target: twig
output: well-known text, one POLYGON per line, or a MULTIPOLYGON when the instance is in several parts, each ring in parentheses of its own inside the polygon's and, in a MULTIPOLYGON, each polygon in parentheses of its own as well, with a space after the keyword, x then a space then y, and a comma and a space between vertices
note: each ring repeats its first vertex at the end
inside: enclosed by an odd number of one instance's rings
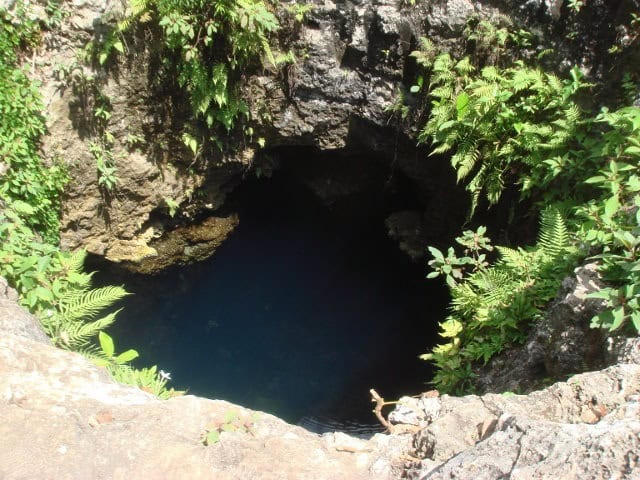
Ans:
POLYGON ((380 422, 387 430, 391 431, 392 425, 384 417, 382 413, 382 408, 387 405, 398 403, 396 402, 386 402, 373 388, 369 390, 372 397, 372 402, 377 403, 373 411, 380 422))

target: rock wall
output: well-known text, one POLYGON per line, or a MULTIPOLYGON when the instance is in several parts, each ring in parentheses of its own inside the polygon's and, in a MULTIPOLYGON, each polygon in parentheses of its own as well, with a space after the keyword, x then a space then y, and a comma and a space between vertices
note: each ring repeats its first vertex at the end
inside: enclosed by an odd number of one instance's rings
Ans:
POLYGON ((595 2, 588 11, 595 12, 588 29, 569 17, 563 2, 522 1, 516 2, 446 0, 402 4, 395 0, 339 1, 313 1, 314 8, 301 28, 288 27, 289 44, 298 55, 298 62, 282 71, 268 70, 251 75, 244 89, 253 115, 254 138, 231 139, 235 147, 223 155, 211 152, 196 159, 181 141, 182 128, 191 117, 183 97, 173 86, 158 83, 158 37, 148 29, 127 37, 125 55, 103 67, 90 68, 77 57, 88 42, 101 40, 121 7, 118 1, 76 0, 62 3, 69 13, 58 28, 44 35, 42 47, 34 54, 35 75, 42 81, 49 135, 44 140, 43 151, 50 160, 61 159, 69 165, 73 177, 64 203, 62 241, 64 248, 86 247, 90 252, 147 272, 165 266, 166 260, 156 261, 160 251, 172 250, 177 262, 209 255, 237 224, 234 213, 224 210, 225 195, 264 157, 255 157, 258 136, 265 138, 268 149, 290 146, 309 146, 326 152, 373 152, 386 156, 390 171, 401 171, 413 184, 421 207, 389 216, 388 230, 414 258, 421 254, 415 246, 434 240, 458 226, 466 216, 467 196, 452 192, 453 176, 445 159, 426 159, 426 153, 415 148, 415 126, 399 123, 387 109, 395 100, 399 89, 412 80, 414 66, 408 54, 417 47, 419 37, 426 35, 441 47, 462 52, 461 33, 470 14, 493 19, 504 12, 559 47, 566 64, 576 60, 598 73, 596 42, 591 39, 612 37, 614 10, 595 2), (113 138, 113 151, 119 185, 111 193, 98 186, 96 160, 89 147, 99 137, 94 109, 99 98, 109 105, 108 129, 113 138), (176 248, 176 236, 167 233, 187 225, 200 229, 207 242, 185 239, 180 253, 176 248), (200 221, 212 213, 217 217, 215 230, 200 221), (578 29, 580 44, 567 40, 570 29, 578 29), (447 212, 439 206, 447 203, 447 212))

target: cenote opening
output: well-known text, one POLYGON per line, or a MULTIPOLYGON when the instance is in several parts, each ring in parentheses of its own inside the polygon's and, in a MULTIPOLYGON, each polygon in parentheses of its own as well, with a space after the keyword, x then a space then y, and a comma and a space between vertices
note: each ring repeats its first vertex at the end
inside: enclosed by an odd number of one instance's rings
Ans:
POLYGON ((229 197, 227 205, 239 214, 240 224, 210 259, 184 267, 176 267, 152 276, 135 275, 100 265, 99 283, 122 283, 133 295, 127 298, 117 323, 110 330, 120 351, 135 347, 141 355, 140 366, 155 364, 172 375, 172 387, 205 397, 223 399, 253 409, 262 410, 320 432, 355 424, 375 425, 369 391, 374 386, 386 399, 425 391, 433 372, 429 364, 416 358, 436 342, 437 322, 445 316, 447 293, 440 283, 425 280, 426 265, 413 263, 386 234, 384 219, 391 209, 411 200, 380 188, 364 189, 326 207, 292 169, 281 169, 270 178, 247 178, 229 197))

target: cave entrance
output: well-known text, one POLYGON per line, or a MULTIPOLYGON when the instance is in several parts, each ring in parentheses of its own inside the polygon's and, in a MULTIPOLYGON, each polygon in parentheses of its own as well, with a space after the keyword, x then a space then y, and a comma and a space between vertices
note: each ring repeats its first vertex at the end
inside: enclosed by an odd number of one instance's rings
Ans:
MULTIPOLYGON (((201 396, 222 399, 258 410, 263 410, 316 431, 348 429, 348 425, 375 425, 368 389, 374 387, 388 399, 425 390, 433 372, 429 364, 416 358, 437 341, 437 322, 444 319, 448 298, 442 284, 425 280, 426 262, 412 262, 387 235, 384 219, 393 208, 403 208, 415 201, 411 194, 398 194, 399 188, 388 190, 388 166, 368 167, 374 173, 348 189, 348 182, 331 186, 332 180, 313 170, 313 159, 299 157, 300 152, 290 151, 285 155, 275 154, 279 167, 269 178, 251 173, 229 197, 227 205, 238 213, 241 223, 210 259, 184 267, 176 267, 152 276, 130 274, 116 279, 102 268, 100 283, 122 281, 133 294, 126 301, 112 332, 119 349, 136 348, 145 364, 155 364, 172 375, 172 386, 201 396), (318 185, 326 185, 330 187, 321 195, 318 185), (300 170, 301 159, 311 167, 300 170)), ((373 162, 371 158, 359 158, 345 168, 357 167, 359 161, 373 162)))

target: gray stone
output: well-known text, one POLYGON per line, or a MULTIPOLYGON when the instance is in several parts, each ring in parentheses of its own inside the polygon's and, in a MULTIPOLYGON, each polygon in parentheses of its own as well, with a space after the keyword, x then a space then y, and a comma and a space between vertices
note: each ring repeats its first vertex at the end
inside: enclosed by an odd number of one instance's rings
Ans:
POLYGON ((424 424, 414 437, 415 456, 419 459, 408 470, 408 479, 467 479, 592 478, 637 478, 640 473, 640 405, 640 365, 617 365, 602 371, 577 375, 570 380, 530 394, 510 396, 488 394, 481 397, 471 396, 457 398, 445 395, 437 399, 441 404, 441 414, 433 422, 424 424))
POLYGON ((0 276, 0 332, 15 335, 48 344, 50 341, 42 329, 38 320, 17 304, 18 299, 18 295, 16 291, 8 285, 7 280, 0 276))

